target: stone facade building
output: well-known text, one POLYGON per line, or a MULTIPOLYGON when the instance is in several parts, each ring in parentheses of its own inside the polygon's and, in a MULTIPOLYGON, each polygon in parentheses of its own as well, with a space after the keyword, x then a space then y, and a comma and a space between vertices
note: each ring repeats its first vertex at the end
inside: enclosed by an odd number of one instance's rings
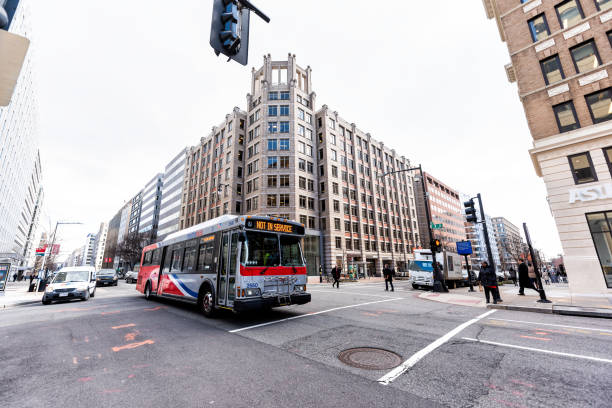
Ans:
POLYGON ((496 20, 501 38, 507 45, 511 61, 505 68, 510 82, 517 82, 519 97, 523 105, 533 140, 533 147, 530 152, 537 175, 543 178, 547 188, 549 204, 556 222, 564 253, 564 260, 571 292, 612 295, 612 120, 612 81, 609 74, 612 61, 612 2, 605 0, 568 0, 564 1, 542 0, 483 0, 487 16, 496 20))
POLYGON ((320 265, 326 272, 335 264, 343 264, 344 268, 369 274, 380 273, 383 262, 387 261, 402 269, 408 261, 419 238, 411 173, 400 173, 381 179, 384 172, 410 168, 410 162, 325 106, 315 112, 316 95, 313 90, 311 67, 303 68, 297 65, 295 56, 290 54, 286 61, 275 61, 266 55, 262 68, 252 71, 251 91, 247 96, 247 112, 236 108, 196 146, 188 149, 181 207, 180 228, 186 228, 223 214, 268 215, 300 221, 307 228, 303 246, 310 276, 318 274, 320 265))

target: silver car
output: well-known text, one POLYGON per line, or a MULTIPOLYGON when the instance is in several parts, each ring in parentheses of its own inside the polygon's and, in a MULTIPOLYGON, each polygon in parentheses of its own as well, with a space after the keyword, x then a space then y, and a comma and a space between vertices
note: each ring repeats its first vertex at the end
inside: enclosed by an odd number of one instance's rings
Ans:
POLYGON ((125 276, 125 279, 126 283, 136 283, 138 278, 138 273, 134 271, 128 271, 125 276))
POLYGON ((45 289, 42 300, 43 304, 48 305, 53 301, 79 299, 86 301, 91 297, 95 297, 96 283, 96 273, 94 267, 70 267, 62 269, 56 274, 51 282, 45 289))

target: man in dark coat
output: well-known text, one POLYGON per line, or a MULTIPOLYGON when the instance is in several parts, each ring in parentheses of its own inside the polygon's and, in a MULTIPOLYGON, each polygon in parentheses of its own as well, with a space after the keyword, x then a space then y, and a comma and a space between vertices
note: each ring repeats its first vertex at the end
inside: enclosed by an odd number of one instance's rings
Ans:
POLYGON ((332 287, 336 286, 339 290, 339 283, 341 272, 341 267, 335 266, 332 268, 331 273, 334 280, 332 284, 332 287))
POLYGON ((385 281, 385 291, 389 291, 388 290, 389 283, 391 287, 391 291, 394 291, 394 287, 392 282, 393 278, 394 275, 395 277, 395 271, 392 267, 391 269, 389 264, 385 264, 385 268, 383 270, 383 274, 385 281))
POLYGON ((527 265, 522 258, 518 268, 519 274, 519 291, 518 295, 524 296, 524 289, 527 288, 534 289, 537 293, 537 289, 533 285, 529 277, 529 270, 527 265))
POLYGON ((499 294, 497 278, 496 274, 492 267, 488 265, 487 261, 483 261, 481 265, 481 269, 479 275, 479 279, 484 288, 486 303, 490 303, 490 294, 492 295, 494 305, 501 301, 500 294, 499 294))
POLYGON ((509 272, 510 279, 513 281, 515 287, 516 285, 517 287, 517 276, 516 272, 512 266, 511 265, 509 272))

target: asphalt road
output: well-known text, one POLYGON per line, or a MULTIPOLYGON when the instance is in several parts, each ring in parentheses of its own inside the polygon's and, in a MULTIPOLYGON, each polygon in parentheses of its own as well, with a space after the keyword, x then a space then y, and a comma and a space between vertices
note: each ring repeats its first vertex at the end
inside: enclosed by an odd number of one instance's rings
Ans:
POLYGON ((398 281, 395 292, 384 292, 384 285, 367 283, 341 285, 341 290, 313 284, 309 288, 314 300, 307 305, 286 307, 262 314, 237 315, 227 312, 212 320, 201 316, 190 306, 166 300, 146 301, 133 287, 122 282, 118 287, 98 288, 95 299, 45 306, 38 304, 0 310, 0 399, 2 407, 82 406, 249 407, 439 407, 609 407, 612 396, 612 321, 606 320, 486 309, 449 305, 416 298, 418 292, 398 281), (349 366, 338 359, 340 351, 359 347, 374 347, 394 352, 401 357, 402 365, 394 369, 369 370, 349 366))

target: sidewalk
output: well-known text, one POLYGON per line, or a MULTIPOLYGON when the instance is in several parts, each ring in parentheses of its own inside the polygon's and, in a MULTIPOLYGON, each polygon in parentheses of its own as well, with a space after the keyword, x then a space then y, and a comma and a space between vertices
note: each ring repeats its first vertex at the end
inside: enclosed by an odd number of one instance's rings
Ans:
POLYGON ((0 295, 0 310, 9 307, 21 305, 37 303, 41 302, 43 293, 41 292, 28 292, 29 284, 29 280, 18 282, 8 282, 4 293, 0 295))
POLYGON ((503 303, 486 305, 484 293, 478 290, 478 286, 475 286, 475 292, 470 293, 468 288, 453 289, 448 293, 424 292, 418 296, 424 299, 458 305, 495 309, 514 310, 554 314, 612 318, 612 296, 596 294, 586 294, 578 296, 571 294, 567 284, 558 284, 544 285, 546 296, 552 303, 538 303, 539 295, 536 291, 527 288, 523 297, 518 295, 518 286, 507 284, 499 287, 503 303))

